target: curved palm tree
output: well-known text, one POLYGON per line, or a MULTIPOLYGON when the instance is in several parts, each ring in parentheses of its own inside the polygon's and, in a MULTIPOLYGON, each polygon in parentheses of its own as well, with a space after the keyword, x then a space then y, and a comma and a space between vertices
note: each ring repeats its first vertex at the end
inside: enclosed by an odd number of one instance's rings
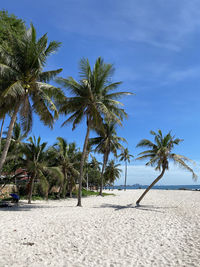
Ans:
POLYGON ((113 160, 111 160, 106 167, 104 175, 105 180, 109 185, 109 187, 114 184, 115 180, 120 178, 120 174, 122 170, 119 168, 117 168, 121 165, 119 164, 115 164, 115 161, 113 160))
POLYGON ((59 69, 52 71, 47 71, 43 72, 48 56, 59 49, 60 43, 53 41, 47 44, 47 34, 44 35, 37 41, 35 29, 32 24, 30 29, 26 31, 24 35, 20 38, 8 32, 9 38, 9 50, 2 44, 0 47, 0 80, 3 80, 3 86, 0 86, 0 118, 2 118, 7 112, 12 111, 11 121, 10 122, 6 142, 0 160, 0 174, 10 145, 13 128, 18 114, 19 112, 22 127, 25 132, 29 131, 32 125, 32 113, 33 111, 37 113, 44 124, 52 127, 55 119, 58 118, 58 112, 55 103, 57 101, 64 97, 64 96, 61 90, 47 83, 55 76, 63 70, 59 69))
POLYGON ((155 166, 155 170, 158 170, 162 172, 160 174, 144 192, 138 200, 137 199, 136 205, 139 206, 139 204, 143 198, 147 193, 163 176, 166 170, 168 170, 169 166, 169 161, 171 160, 175 163, 176 163, 181 167, 191 172, 192 174, 193 179, 196 181, 197 177, 193 170, 187 165, 185 161, 190 161, 191 163, 191 160, 182 155, 177 155, 179 154, 172 153, 174 146, 179 144, 179 143, 184 140, 180 139, 174 137, 176 136, 172 136, 170 132, 164 136, 163 135, 161 130, 158 130, 158 133, 151 131, 150 132, 154 137, 154 143, 148 139, 144 139, 140 141, 137 145, 137 147, 145 147, 149 149, 138 154, 141 156, 136 159, 138 160, 149 159, 149 160, 146 164, 146 166, 155 166))
POLYGON ((119 137, 117 136, 116 129, 116 123, 112 122, 110 123, 105 123, 102 128, 98 130, 99 129, 96 130, 99 136, 94 138, 90 138, 90 143, 93 147, 95 145, 96 147, 94 151, 103 154, 103 164, 101 174, 101 178, 100 195, 102 196, 103 187, 104 183, 104 172, 108 161, 109 155, 110 153, 114 153, 115 156, 117 156, 117 150, 119 149, 123 149, 123 147, 120 143, 122 140, 122 142, 126 142, 125 138, 119 137))
POLYGON ((126 116, 124 109, 120 108, 121 103, 116 100, 125 95, 129 95, 132 93, 122 92, 112 92, 117 89, 121 82, 110 83, 110 79, 114 70, 113 65, 104 63, 103 59, 99 57, 96 61, 93 70, 91 68, 88 59, 83 58, 80 62, 80 80, 79 82, 74 79, 70 77, 66 79, 60 78, 56 80, 71 92, 72 96, 65 99, 64 103, 62 103, 60 107, 60 111, 66 115, 72 114, 63 124, 64 125, 69 122, 73 122, 73 130, 85 117, 87 124, 87 130, 84 143, 82 156, 81 161, 79 183, 78 202, 77 206, 81 206, 82 183, 83 173, 83 167, 84 165, 89 135, 91 128, 99 128, 102 124, 103 118, 106 118, 115 121, 120 124, 124 116, 126 116))
POLYGON ((124 161, 125 163, 125 178, 124 187, 124 191, 126 191, 127 175, 127 162, 130 163, 131 158, 135 157, 134 156, 130 154, 129 155, 129 151, 127 147, 126 149, 123 149, 122 153, 117 157, 120 157, 120 161, 124 161))

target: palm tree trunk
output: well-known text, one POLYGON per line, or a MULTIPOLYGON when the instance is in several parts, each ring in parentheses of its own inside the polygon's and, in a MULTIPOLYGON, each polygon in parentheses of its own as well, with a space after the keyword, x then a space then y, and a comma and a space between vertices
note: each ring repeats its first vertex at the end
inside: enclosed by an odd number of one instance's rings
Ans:
POLYGON ((79 182, 78 197, 78 201, 77 206, 81 207, 83 205, 81 205, 82 189, 83 170, 85 159, 87 149, 88 139, 89 141, 90 126, 91 124, 90 117, 87 121, 87 130, 85 139, 84 143, 83 150, 81 158, 80 170, 80 174, 78 182, 79 182))
POLYGON ((4 149, 1 156, 0 163, 0 177, 1 175, 3 166, 5 162, 8 151, 11 141, 12 134, 14 126, 17 116, 18 111, 20 106, 20 100, 16 105, 12 116, 11 119, 7 135, 7 137, 4 149))
POLYGON ((68 183, 67 178, 67 174, 65 170, 64 175, 64 181, 62 191, 62 196, 65 200, 66 196, 66 195, 67 191, 66 193, 67 189, 67 185, 68 183))
POLYGON ((127 161, 125 161, 125 178, 124 191, 126 191, 127 175, 127 161))
POLYGON ((31 204, 33 190, 35 177, 36 175, 35 174, 31 177, 30 181, 30 185, 28 197, 28 204, 31 204))
POLYGON ((144 192, 136 202, 136 206, 139 206, 139 204, 144 197, 153 186, 163 177, 164 173, 166 168, 164 167, 163 166, 161 174, 155 179, 152 183, 144 192))
POLYGON ((103 162, 103 164, 101 174, 101 180, 100 191, 99 195, 102 196, 103 196, 102 191, 103 191, 104 179, 104 171, 107 163, 108 157, 108 156, 105 152, 103 159, 104 157, 103 162))
POLYGON ((72 178, 70 178, 69 191, 69 197, 72 198, 72 188, 73 190, 72 185, 72 178))
POLYGON ((89 190, 88 181, 88 169, 87 171, 86 178, 87 190, 88 191, 89 190))
POLYGON ((1 151, 2 137, 3 132, 3 128, 5 120, 5 114, 2 120, 1 128, 0 133, 0 153, 1 151))

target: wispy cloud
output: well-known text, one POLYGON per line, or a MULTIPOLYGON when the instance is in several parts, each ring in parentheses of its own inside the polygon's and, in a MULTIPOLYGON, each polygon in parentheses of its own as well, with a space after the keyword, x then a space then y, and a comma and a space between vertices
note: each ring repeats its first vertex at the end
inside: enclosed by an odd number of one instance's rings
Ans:
POLYGON ((145 43, 156 47, 165 48, 170 50, 179 51, 184 44, 184 42, 188 41, 194 32, 199 32, 200 20, 200 2, 197 0, 189 0, 176 1, 172 0, 164 1, 156 0, 152 1, 144 0, 128 0, 125 2, 119 0, 113 1, 109 0, 99 2, 99 3, 89 0, 83 1, 68 1, 68 5, 63 9, 59 15, 59 20, 58 27, 63 29, 64 31, 77 33, 86 36, 97 36, 120 41, 132 41, 145 43))
POLYGON ((175 71, 170 73, 168 78, 170 79, 168 80, 175 81, 182 81, 186 79, 189 79, 199 77, 200 71, 200 66, 192 66, 194 67, 189 67, 186 69, 175 71))

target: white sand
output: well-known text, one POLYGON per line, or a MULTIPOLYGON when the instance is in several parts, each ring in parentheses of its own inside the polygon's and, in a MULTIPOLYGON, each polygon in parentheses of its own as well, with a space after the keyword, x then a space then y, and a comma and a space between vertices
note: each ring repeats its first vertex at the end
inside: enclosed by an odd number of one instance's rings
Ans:
POLYGON ((134 203, 143 190, 131 190, 126 192, 116 191, 117 196, 83 198, 83 208, 75 207, 76 199, 61 201, 35 202, 31 205, 22 204, 17 208, 0 209, 0 234, 1 238, 0 245, 0 266, 76 266, 125 266, 200 266, 200 192, 182 191, 167 191, 151 190, 142 203, 144 207, 134 208, 134 203))

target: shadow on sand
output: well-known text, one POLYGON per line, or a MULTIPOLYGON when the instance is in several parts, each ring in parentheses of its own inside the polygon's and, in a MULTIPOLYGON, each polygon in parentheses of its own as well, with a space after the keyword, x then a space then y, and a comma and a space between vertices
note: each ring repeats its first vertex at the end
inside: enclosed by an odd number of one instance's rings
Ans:
POLYGON ((177 207, 173 206, 175 207, 160 207, 152 205, 143 205, 137 206, 133 204, 123 205, 107 204, 103 204, 99 207, 94 207, 97 208, 112 208, 116 211, 118 211, 124 209, 130 209, 130 208, 139 210, 144 211, 151 211, 163 213, 166 212, 163 210, 168 209, 173 209, 177 207))
POLYGON ((19 202, 18 204, 10 203, 3 203, 6 205, 1 205, 0 203, 0 211, 28 211, 36 209, 47 209, 64 208, 71 208, 75 206, 70 206, 66 205, 66 206, 61 205, 57 206, 58 205, 52 206, 48 205, 48 201, 46 205, 41 204, 37 203, 27 204, 29 203, 23 203, 19 202))

